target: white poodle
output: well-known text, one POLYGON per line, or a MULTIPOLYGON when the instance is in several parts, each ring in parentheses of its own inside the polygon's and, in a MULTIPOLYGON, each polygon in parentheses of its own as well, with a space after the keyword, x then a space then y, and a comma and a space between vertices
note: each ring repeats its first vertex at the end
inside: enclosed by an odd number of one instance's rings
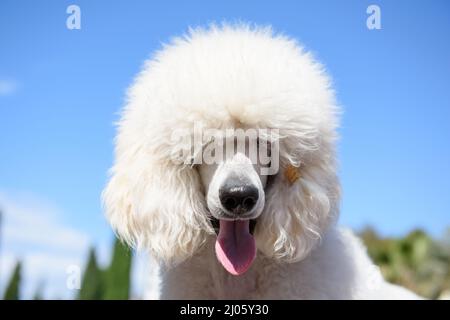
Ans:
POLYGON ((116 143, 116 157, 109 182, 103 194, 107 216, 120 237, 135 247, 148 250, 161 266, 161 282, 160 297, 165 299, 314 299, 417 298, 414 294, 384 281, 379 271, 370 260, 363 245, 352 233, 335 225, 339 212, 340 189, 337 175, 335 146, 339 112, 330 82, 322 66, 318 63, 293 40, 281 35, 274 35, 269 28, 254 28, 240 25, 191 30, 188 36, 175 39, 147 62, 128 92, 128 100, 120 121, 116 143))

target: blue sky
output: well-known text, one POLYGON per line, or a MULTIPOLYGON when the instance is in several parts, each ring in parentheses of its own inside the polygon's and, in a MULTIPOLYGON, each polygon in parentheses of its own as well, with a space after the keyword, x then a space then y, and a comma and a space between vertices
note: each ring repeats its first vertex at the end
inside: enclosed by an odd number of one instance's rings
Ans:
MULTIPOLYGON (((2 243, 4 269, 10 269, 14 256, 34 261, 43 268, 56 258, 62 267, 70 261, 81 264, 89 242, 98 247, 102 261, 106 261, 112 234, 101 213, 100 194, 105 184, 113 153, 114 122, 124 99, 124 92, 145 59, 171 37, 183 33, 188 27, 223 21, 248 21, 260 24, 271 24, 274 29, 296 38, 324 64, 334 80, 338 99, 344 110, 339 150, 343 191, 341 223, 356 229, 370 224, 385 235, 401 235, 418 226, 439 237, 450 224, 450 4, 446 1, 280 1, 162 2, 158 4, 148 1, 2 1, 0 6, 0 202, 5 214, 6 239, 2 243), (81 30, 68 30, 66 7, 76 3, 81 9, 81 30), (372 3, 381 8, 381 30, 368 30, 366 9, 372 3)), ((58 286, 64 277, 61 267, 54 272, 61 275, 48 283, 56 288, 47 295, 65 295, 58 286)), ((46 274, 37 272, 27 292, 46 274)))

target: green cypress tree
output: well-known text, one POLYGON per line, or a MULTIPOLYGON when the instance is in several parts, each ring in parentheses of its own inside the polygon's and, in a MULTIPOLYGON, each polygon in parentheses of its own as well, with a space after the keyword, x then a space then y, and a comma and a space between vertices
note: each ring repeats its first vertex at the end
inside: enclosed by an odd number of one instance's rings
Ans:
POLYGON ((128 246, 123 243, 118 239, 115 240, 113 255, 111 263, 105 274, 105 286, 104 299, 113 300, 125 300, 129 299, 132 257, 132 253, 128 246))
POLYGON ((21 278, 22 278, 21 273, 22 266, 20 260, 16 265, 8 285, 7 285, 4 297, 4 300, 19 300, 20 296, 20 292, 21 278))
POLYGON ((89 255, 86 267, 84 271, 81 286, 78 297, 79 300, 97 300, 102 299, 103 295, 103 276, 102 271, 99 267, 97 261, 95 251, 92 247, 89 252, 89 255))

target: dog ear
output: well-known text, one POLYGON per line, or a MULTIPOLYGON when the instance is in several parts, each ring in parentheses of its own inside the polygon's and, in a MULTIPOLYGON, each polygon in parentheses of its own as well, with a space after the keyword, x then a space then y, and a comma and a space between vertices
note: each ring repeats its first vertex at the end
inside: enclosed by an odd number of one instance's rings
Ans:
POLYGON ((285 161, 280 171, 274 178, 271 186, 266 195, 266 206, 256 226, 255 233, 259 250, 267 256, 281 261, 294 262, 303 259, 319 241, 321 236, 328 226, 339 214, 339 205, 340 189, 338 179, 335 173, 335 167, 331 157, 313 159, 310 163, 304 163, 300 165, 285 161))
POLYGON ((156 158, 149 147, 144 148, 133 141, 124 141, 126 137, 119 135, 116 153, 116 162, 111 171, 111 178, 103 193, 103 200, 107 217, 119 236, 132 246, 147 249, 158 261, 169 264, 178 262, 193 254, 204 241, 205 237, 205 230, 213 231, 207 220, 205 201, 200 191, 201 185, 197 171, 188 166, 183 167, 169 160, 156 158))

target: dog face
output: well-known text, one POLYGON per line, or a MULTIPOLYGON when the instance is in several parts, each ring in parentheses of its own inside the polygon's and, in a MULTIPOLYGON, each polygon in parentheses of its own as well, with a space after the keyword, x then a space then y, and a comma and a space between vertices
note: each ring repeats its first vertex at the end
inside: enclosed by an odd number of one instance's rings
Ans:
POLYGON ((338 215, 339 183, 336 175, 335 150, 337 119, 338 112, 328 78, 319 64, 294 41, 282 36, 274 36, 269 29, 252 29, 245 26, 225 27, 194 31, 183 39, 177 39, 148 62, 128 92, 128 101, 119 123, 116 141, 116 156, 110 179, 103 193, 106 215, 117 233, 130 244, 147 250, 162 263, 175 264, 197 253, 204 243, 212 238, 216 239, 216 255, 223 266, 232 274, 241 274, 249 268, 257 252, 269 258, 284 262, 300 261, 318 244, 321 236, 338 215), (231 129, 249 129, 266 132, 244 139, 246 148, 228 148, 222 153, 222 147, 231 136, 225 133, 231 129), (197 140, 196 127, 213 129, 222 134, 203 135, 197 140), (270 151, 270 160, 252 155, 252 145, 257 145, 255 150, 270 151), (213 157, 216 161, 197 161, 213 157))
POLYGON ((262 213, 265 202, 265 189, 268 177, 263 170, 264 165, 259 161, 253 162, 251 158, 258 159, 250 156, 251 152, 261 153, 264 146, 257 144, 256 149, 249 148, 250 143, 255 145, 255 141, 246 141, 245 137, 236 141, 235 137, 231 137, 234 143, 245 145, 240 153, 233 143, 219 143, 219 149, 223 146, 233 147, 231 152, 223 152, 224 158, 219 163, 209 164, 202 163, 198 168, 205 191, 208 210, 211 214, 211 221, 218 235, 215 248, 217 258, 227 271, 235 275, 240 275, 248 269, 256 255, 256 244, 252 234, 257 219, 262 213))
MULTIPOLYGON (((224 152, 223 160, 216 163, 209 164, 205 163, 200 164, 198 168, 202 183, 206 191, 205 194, 207 201, 208 210, 215 219, 224 220, 242 220, 255 219, 261 214, 264 207, 265 199, 265 188, 268 176, 261 169, 265 166, 259 161, 253 161, 249 154, 251 151, 248 147, 249 144, 244 141, 238 141, 246 145, 242 153, 233 148, 232 152, 224 152)), ((257 145, 258 150, 256 150, 259 154, 261 146, 257 145)))

